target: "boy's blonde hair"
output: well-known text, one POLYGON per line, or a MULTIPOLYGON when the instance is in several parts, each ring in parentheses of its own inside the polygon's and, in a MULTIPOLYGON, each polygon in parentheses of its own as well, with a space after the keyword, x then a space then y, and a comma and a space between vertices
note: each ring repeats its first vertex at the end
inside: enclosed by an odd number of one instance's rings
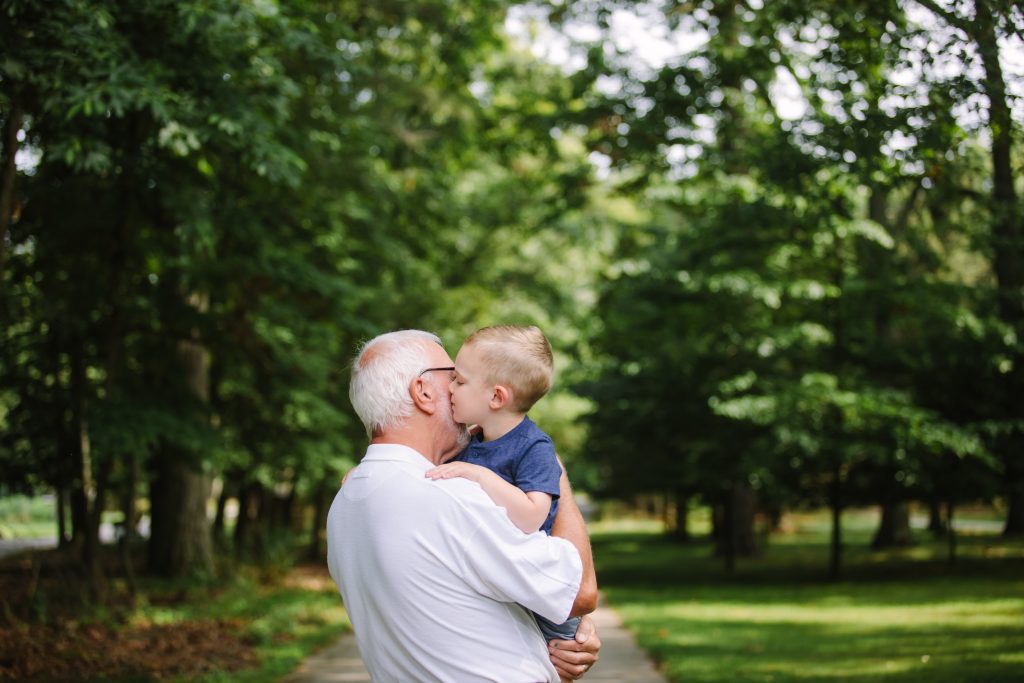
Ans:
POLYGON ((473 345, 479 349, 488 383, 505 385, 511 389, 513 396, 513 408, 518 412, 526 413, 551 387, 554 371, 553 354, 550 344, 540 329, 535 326, 498 325, 479 329, 465 340, 464 345, 473 345))

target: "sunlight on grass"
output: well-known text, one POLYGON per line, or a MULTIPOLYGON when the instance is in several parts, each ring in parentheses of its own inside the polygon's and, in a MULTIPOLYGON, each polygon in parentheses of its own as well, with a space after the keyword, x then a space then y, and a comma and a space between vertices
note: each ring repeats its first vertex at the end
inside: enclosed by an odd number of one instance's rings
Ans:
POLYGON ((0 538, 46 538, 56 536, 56 523, 55 504, 52 496, 29 497, 21 495, 0 497, 0 538))
POLYGON ((779 624, 814 624, 837 628, 834 624, 842 624, 842 630, 853 631, 860 625, 872 630, 880 623, 898 623, 904 626, 915 626, 925 631, 958 626, 997 627, 1013 627, 1021 624, 1020 620, 1024 612, 1024 599, 962 602, 910 607, 901 606, 883 607, 876 604, 842 607, 828 606, 826 601, 808 601, 804 603, 762 605, 738 607, 732 604, 703 601, 677 602, 662 609, 663 616, 670 618, 684 618, 692 621, 779 624))
MULTIPOLYGON (((959 563, 952 569, 946 564, 944 543, 925 539, 912 548, 880 553, 851 543, 846 555, 846 582, 829 583, 823 579, 828 537, 800 523, 784 542, 775 538, 761 557, 741 560, 735 575, 727 576, 707 544, 680 545, 653 531, 599 532, 593 536, 599 576, 606 598, 673 681, 704 683, 755 681, 915 682, 1024 681, 1024 542, 977 536, 962 538, 959 563)), ((868 536, 863 519, 853 521, 868 536)))
POLYGON ((662 521, 646 518, 610 518, 588 523, 588 530, 593 534, 622 532, 651 533, 661 533, 664 527, 662 521))

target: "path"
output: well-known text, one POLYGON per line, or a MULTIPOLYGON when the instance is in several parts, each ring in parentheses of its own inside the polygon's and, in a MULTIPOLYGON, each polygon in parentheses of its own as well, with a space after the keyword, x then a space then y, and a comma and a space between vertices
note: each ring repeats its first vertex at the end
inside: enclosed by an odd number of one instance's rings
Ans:
POLYGON ((20 553, 29 550, 49 549, 57 546, 56 539, 43 538, 45 539, 0 539, 0 559, 20 553))
MULTIPOLYGON (((621 620, 614 611, 606 607, 600 607, 593 615, 602 643, 599 661, 582 680, 588 683, 666 683, 666 679, 656 671, 650 661, 636 645, 632 635, 623 628, 621 620)), ((281 683, 368 683, 370 679, 361 661, 352 634, 346 634, 337 643, 308 659, 281 683)))
MULTIPOLYGON (((41 550, 57 548, 57 540, 54 536, 45 538, 17 539, 0 539, 0 559, 28 550, 41 550)), ((99 539, 102 544, 109 545, 117 542, 117 531, 114 525, 105 522, 100 525, 99 532, 99 539)), ((148 517, 139 525, 138 533, 148 539, 149 532, 148 517)))

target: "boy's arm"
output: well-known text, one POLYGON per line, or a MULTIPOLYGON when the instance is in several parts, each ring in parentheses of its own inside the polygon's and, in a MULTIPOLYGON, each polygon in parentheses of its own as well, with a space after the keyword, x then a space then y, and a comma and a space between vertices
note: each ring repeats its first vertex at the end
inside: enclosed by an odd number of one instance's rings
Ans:
POLYGON ((519 528, 526 533, 538 532, 551 510, 552 496, 538 491, 524 492, 485 467, 465 462, 453 462, 443 464, 426 472, 425 476, 434 480, 461 477, 477 482, 481 487, 496 504, 505 508, 510 519, 519 528))
POLYGON ((575 502, 564 466, 562 466, 562 472, 559 482, 560 490, 559 505, 553 524, 551 534, 568 540, 577 548, 581 558, 583 570, 580 588, 569 616, 580 616, 594 611, 597 606, 598 592, 592 552, 585 522, 579 509, 575 502))

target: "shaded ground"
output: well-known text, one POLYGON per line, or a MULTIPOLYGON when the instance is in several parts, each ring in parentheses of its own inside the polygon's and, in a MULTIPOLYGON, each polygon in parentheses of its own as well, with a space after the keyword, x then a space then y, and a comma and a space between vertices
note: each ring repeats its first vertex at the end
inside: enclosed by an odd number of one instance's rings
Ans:
MULTIPOLYGON (((56 549, 30 550, 31 544, 19 554, 0 561, 0 679, 51 681, 66 681, 129 678, 161 679, 179 675, 196 675, 218 670, 232 671, 257 665, 258 658, 250 640, 243 635, 241 620, 208 619, 160 624, 133 614, 135 600, 122 580, 112 582, 105 607, 90 607, 81 595, 84 583, 80 568, 69 553, 56 549)), ((185 600, 185 592, 151 596, 152 601, 168 605, 185 600)), ((111 575, 116 575, 118 561, 111 556, 108 563, 111 575)))
POLYGON ((136 677, 160 679, 181 675, 196 675, 217 671, 234 671, 254 666, 259 662, 252 645, 240 637, 240 624, 227 622, 189 622, 166 625, 143 624, 116 629, 98 624, 81 624, 71 621, 53 625, 0 626, 0 678, 24 681, 70 681, 136 677))
MULTIPOLYGON (((104 561, 108 579, 106 599, 101 605, 91 604, 84 596, 85 577, 72 554, 60 549, 29 550, 0 560, 0 680, 37 681, 109 681, 196 680, 214 672, 228 680, 275 680, 291 671, 309 652, 346 630, 347 624, 340 598, 322 565, 277 569, 231 566, 222 572, 225 578, 205 581, 172 581, 140 576, 137 592, 132 593, 123 572, 123 561, 115 548, 106 547, 104 561)), ((141 556, 135 557, 135 566, 142 567, 141 556)))

